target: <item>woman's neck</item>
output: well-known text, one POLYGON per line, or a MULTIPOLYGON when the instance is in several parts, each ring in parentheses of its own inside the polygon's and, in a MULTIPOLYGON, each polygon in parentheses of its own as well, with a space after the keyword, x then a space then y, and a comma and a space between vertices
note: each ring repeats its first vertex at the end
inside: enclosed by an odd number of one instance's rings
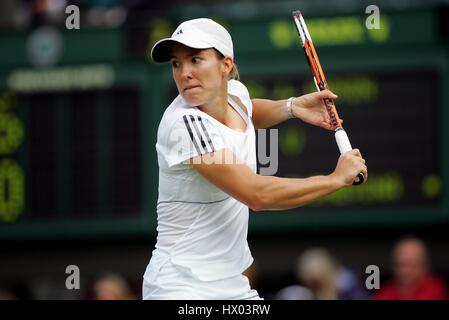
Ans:
POLYGON ((208 102, 197 107, 202 111, 213 117, 220 122, 225 123, 227 115, 228 108, 227 107, 228 103, 227 94, 227 82, 225 88, 223 88, 219 94, 215 96, 215 98, 208 102))

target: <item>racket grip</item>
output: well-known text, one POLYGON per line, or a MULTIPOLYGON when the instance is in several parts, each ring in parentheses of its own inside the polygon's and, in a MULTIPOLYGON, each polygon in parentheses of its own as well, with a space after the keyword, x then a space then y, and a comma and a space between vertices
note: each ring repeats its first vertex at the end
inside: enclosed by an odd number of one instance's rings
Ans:
MULTIPOLYGON (((348 137, 347 134, 343 128, 337 128, 335 132, 335 138, 339 149, 341 154, 342 154, 351 150, 352 150, 352 146, 351 145, 348 137)), ((362 173, 359 173, 356 179, 354 180, 353 185, 359 185, 363 183, 364 181, 364 177, 362 173)))
POLYGON ((351 145, 348 137, 344 129, 342 128, 337 128, 335 132, 335 137, 340 153, 342 154, 351 150, 352 150, 352 146, 351 145))

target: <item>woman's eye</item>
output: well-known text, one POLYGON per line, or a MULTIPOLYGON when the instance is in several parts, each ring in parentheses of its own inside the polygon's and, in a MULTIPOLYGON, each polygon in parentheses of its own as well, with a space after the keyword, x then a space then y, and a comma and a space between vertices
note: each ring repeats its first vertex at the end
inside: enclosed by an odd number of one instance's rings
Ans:
POLYGON ((198 63, 199 62, 199 58, 197 57, 192 57, 191 62, 194 63, 198 63))
POLYGON ((179 62, 175 61, 172 61, 172 67, 177 68, 179 66, 179 62))

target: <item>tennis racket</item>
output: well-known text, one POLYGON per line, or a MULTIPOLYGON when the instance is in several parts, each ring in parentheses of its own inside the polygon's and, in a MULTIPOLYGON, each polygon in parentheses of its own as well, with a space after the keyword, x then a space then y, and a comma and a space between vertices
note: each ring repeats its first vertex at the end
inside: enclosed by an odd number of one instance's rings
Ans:
MULTIPOLYGON (((326 79, 316 52, 310 35, 304 20, 300 11, 293 11, 292 13, 296 28, 300 37, 303 49, 304 49, 308 63, 312 71, 315 84, 318 91, 329 89, 326 79)), ((343 127, 341 126, 339 117, 334 103, 332 99, 326 98, 323 100, 330 118, 332 127, 335 133, 335 137, 340 153, 342 154, 348 151, 353 150, 347 134, 343 127)), ((352 185, 359 185, 363 183, 365 179, 362 173, 359 173, 352 185)))

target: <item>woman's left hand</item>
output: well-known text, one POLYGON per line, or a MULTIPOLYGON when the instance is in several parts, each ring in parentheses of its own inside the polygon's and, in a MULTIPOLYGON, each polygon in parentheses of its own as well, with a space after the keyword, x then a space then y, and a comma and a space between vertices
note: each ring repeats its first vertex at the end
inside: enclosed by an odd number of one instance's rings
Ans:
MULTIPOLYGON (((307 123, 321 127, 328 130, 333 130, 323 99, 327 98, 334 99, 332 100, 339 98, 329 90, 323 90, 325 91, 316 92, 297 97, 294 98, 292 104, 292 112, 295 117, 300 119, 307 123)), ((340 119, 340 125, 344 122, 340 119)))

